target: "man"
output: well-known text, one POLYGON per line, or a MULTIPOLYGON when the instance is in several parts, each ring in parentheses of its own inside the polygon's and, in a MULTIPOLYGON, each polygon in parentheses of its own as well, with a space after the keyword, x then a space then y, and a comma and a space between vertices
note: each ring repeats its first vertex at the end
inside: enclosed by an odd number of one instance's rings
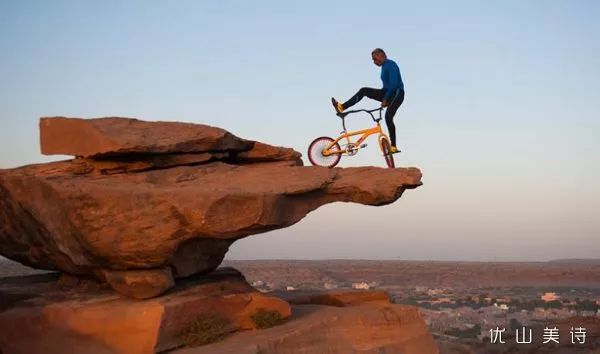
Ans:
POLYGON ((382 89, 363 87, 353 96, 349 100, 342 104, 332 97, 332 103, 338 114, 358 103, 364 96, 381 102, 381 107, 387 107, 385 115, 385 119, 388 129, 392 146, 391 147, 391 153, 401 152, 396 145, 396 132, 393 120, 395 113, 403 102, 404 98, 404 87, 399 68, 395 62, 388 58, 384 50, 380 48, 377 48, 372 51, 372 59, 374 64, 381 67, 381 78, 383 85, 382 89))

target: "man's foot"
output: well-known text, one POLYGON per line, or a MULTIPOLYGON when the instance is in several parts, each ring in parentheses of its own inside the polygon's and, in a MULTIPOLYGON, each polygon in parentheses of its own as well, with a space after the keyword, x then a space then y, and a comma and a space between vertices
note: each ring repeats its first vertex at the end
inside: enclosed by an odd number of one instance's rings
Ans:
POLYGON ((390 149, 390 154, 398 153, 402 151, 395 146, 391 146, 390 149))
POLYGON ((333 106, 336 111, 336 113, 342 113, 344 109, 342 104, 336 100, 336 99, 332 97, 331 100, 333 106))

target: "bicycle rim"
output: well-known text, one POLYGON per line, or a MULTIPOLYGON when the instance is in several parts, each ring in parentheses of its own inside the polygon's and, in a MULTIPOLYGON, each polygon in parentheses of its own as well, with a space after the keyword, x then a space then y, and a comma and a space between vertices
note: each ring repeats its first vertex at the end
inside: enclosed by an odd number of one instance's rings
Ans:
POLYGON ((395 166, 394 157, 392 153, 391 155, 391 146, 388 139, 386 138, 381 138, 380 143, 381 149, 383 153, 384 158, 389 169, 390 168, 394 168, 395 166))
POLYGON ((334 152, 337 151, 340 153, 335 153, 327 156, 323 155, 323 151, 335 140, 328 137, 321 137, 316 139, 309 145, 308 154, 309 159, 312 165, 318 166, 329 167, 329 168, 334 167, 338 163, 341 158, 341 147, 336 143, 330 150, 334 152))

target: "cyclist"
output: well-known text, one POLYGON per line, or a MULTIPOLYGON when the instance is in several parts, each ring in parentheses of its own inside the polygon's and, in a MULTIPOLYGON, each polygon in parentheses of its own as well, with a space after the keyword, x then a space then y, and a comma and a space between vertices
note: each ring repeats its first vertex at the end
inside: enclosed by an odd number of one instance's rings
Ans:
POLYGON ((377 48, 371 52, 374 64, 381 67, 381 79, 383 83, 383 88, 379 89, 366 87, 361 88, 358 92, 347 101, 342 104, 332 97, 332 103, 337 113, 341 113, 345 110, 359 102, 364 96, 381 102, 381 107, 387 107, 385 115, 385 119, 388 129, 391 142, 391 153, 401 152, 396 145, 396 132, 393 120, 395 113, 403 102, 404 98, 404 87, 400 71, 398 66, 393 60, 389 59, 383 49, 377 48))

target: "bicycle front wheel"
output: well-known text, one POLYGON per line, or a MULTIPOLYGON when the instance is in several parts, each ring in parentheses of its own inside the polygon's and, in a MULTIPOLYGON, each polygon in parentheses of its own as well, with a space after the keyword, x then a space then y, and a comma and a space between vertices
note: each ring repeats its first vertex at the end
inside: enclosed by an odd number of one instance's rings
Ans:
POLYGON ((380 147, 382 152, 388 168, 395 168, 395 164, 393 155, 391 152, 391 145, 387 137, 383 136, 380 139, 380 147))
POLYGON ((336 142, 329 150, 334 153, 327 155, 322 154, 334 141, 334 139, 327 137, 319 137, 312 141, 309 146, 308 151, 308 157, 312 165, 326 167, 331 168, 337 165, 341 158, 341 153, 342 153, 340 145, 336 142))

